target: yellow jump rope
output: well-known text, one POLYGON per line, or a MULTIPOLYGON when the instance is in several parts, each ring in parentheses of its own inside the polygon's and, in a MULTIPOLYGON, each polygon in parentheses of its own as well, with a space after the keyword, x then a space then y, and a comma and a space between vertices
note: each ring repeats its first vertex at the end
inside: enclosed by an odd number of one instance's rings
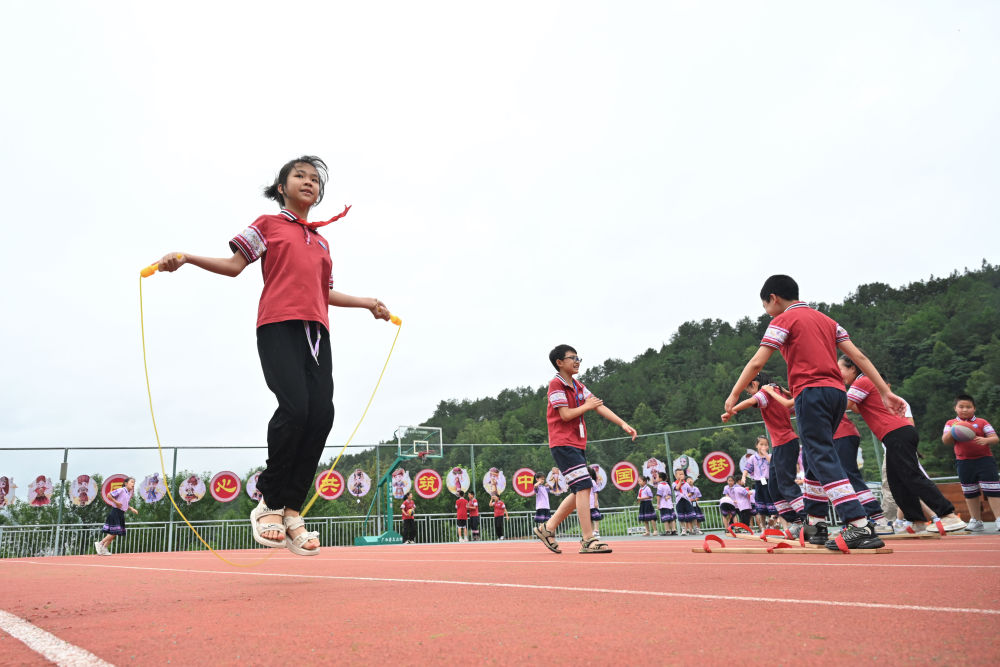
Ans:
MULTIPOLYGON (((142 278, 149 277, 157 271, 159 265, 154 263, 141 270, 139 283, 140 317, 144 371, 151 418, 157 445, 163 479, 170 479, 166 473, 162 447, 158 433, 153 406, 148 369, 144 325, 142 278)), ((376 394, 392 355, 401 330, 401 318, 391 314, 390 321, 398 327, 385 362, 362 414, 350 436, 346 441, 326 474, 333 472, 347 447, 348 447, 364 420, 376 394)), ((174 508, 202 544, 214 555, 221 560, 236 567, 253 567, 268 560, 273 554, 273 550, 267 557, 248 563, 236 563, 224 557, 208 543, 186 517, 174 499, 168 482, 167 494, 174 508)), ((318 498, 318 492, 314 492, 313 496, 300 513, 304 517, 318 498)))

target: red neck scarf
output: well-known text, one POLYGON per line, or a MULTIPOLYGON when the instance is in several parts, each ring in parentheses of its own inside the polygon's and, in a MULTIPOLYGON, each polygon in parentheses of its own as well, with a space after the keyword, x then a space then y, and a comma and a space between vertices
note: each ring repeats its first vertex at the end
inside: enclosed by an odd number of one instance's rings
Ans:
MULTIPOLYGON (((347 214, 351 207, 350 205, 346 205, 342 212, 325 221, 308 222, 308 221, 296 218, 295 221, 309 228, 314 231, 318 228, 329 224, 343 218, 347 214)), ((287 212, 294 215, 291 211, 287 212)))

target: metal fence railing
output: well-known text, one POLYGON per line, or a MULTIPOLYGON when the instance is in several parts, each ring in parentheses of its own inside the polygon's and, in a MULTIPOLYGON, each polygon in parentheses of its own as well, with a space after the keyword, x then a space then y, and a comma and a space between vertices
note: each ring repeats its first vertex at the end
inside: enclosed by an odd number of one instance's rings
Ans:
MULTIPOLYGON (((48 525, 21 526, 0 525, 0 558, 15 558, 94 554, 94 542, 102 539, 101 524, 48 525)), ((185 524, 174 522, 129 522, 125 538, 116 539, 111 546, 112 553, 132 553, 180 551, 203 551, 207 548, 185 524)), ((325 546, 351 546, 356 537, 376 534, 378 530, 376 520, 350 516, 306 517, 307 529, 319 532, 321 544, 325 546)), ((261 548, 252 539, 249 522, 234 519, 191 522, 199 534, 214 550, 232 550, 261 548)), ((458 540, 455 516, 451 514, 427 514, 416 516, 417 541, 423 543, 448 543, 458 540)), ((603 517, 599 531, 603 537, 626 536, 640 526, 637 506, 601 508, 603 517)), ((509 512, 504 524, 505 539, 511 540, 532 538, 533 511, 509 512)), ((701 525, 703 530, 722 530, 725 525, 716 500, 703 500, 698 503, 706 518, 701 525)), ((486 541, 497 539, 493 516, 484 514, 481 518, 480 539, 486 541)), ((581 533, 575 511, 560 525, 559 536, 577 536, 581 533)), ((401 533, 402 521, 398 515, 393 517, 393 528, 401 533)), ((880 497, 880 490, 872 489, 876 496, 880 497)))

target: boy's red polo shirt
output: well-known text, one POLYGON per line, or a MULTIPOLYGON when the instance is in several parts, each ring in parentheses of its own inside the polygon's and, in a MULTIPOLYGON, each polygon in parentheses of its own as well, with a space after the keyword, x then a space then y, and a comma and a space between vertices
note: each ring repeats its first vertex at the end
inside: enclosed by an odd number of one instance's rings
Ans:
POLYGON ((572 385, 566 382, 558 373, 550 382, 548 389, 547 416, 549 447, 568 446, 586 450, 587 435, 585 422, 582 416, 567 422, 563 421, 559 414, 559 407, 577 408, 592 394, 583 384, 574 379, 572 385))
POLYGON ((786 362, 791 393, 797 397, 804 387, 830 387, 844 390, 844 383, 837 362, 837 344, 850 339, 848 333, 833 320, 802 302, 796 302, 772 320, 760 344, 780 351, 786 362))

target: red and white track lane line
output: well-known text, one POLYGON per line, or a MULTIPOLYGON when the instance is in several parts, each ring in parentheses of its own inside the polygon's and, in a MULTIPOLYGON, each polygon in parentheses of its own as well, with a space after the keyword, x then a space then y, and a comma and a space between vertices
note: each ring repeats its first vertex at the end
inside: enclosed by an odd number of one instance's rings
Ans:
POLYGON ((811 605, 835 607, 877 609, 904 611, 944 613, 964 613, 1000 616, 1000 609, 964 608, 812 599, 778 598, 685 593, 637 590, 526 584, 453 580, 303 574, 242 571, 219 571, 175 568, 165 568, 42 561, 18 561, 26 565, 62 567, 86 567, 189 574, 222 575, 322 580, 333 580, 378 583, 395 583, 535 590, 540 591, 588 593, 720 601, 764 602, 800 605, 811 605))
POLYGON ((69 643, 17 616, 4 611, 0 609, 0 631, 5 632, 23 643, 29 648, 57 665, 71 667, 113 667, 112 665, 86 650, 69 643))
MULTIPOLYGON (((555 557, 543 556, 537 559, 466 558, 462 559, 434 558, 372 558, 338 557, 323 558, 321 554, 318 558, 308 561, 302 558, 282 558, 280 563, 299 563, 312 566, 319 562, 376 562, 384 564, 433 563, 471 563, 556 565, 563 568, 568 562, 555 557)), ((758 566, 775 564, 774 556, 766 556, 769 560, 730 562, 718 561, 686 562, 638 560, 610 560, 606 558, 586 560, 572 560, 573 565, 602 566, 621 566, 644 565, 679 567, 758 566)), ((855 567, 908 568, 959 569, 1000 569, 1000 565, 928 564, 875 563, 871 562, 825 562, 780 560, 781 566, 822 567, 855 567)), ((165 554, 146 554, 142 561, 168 561, 172 563, 183 561, 206 562, 205 557, 165 554)), ((784 560, 791 556, 782 556, 784 560)))

